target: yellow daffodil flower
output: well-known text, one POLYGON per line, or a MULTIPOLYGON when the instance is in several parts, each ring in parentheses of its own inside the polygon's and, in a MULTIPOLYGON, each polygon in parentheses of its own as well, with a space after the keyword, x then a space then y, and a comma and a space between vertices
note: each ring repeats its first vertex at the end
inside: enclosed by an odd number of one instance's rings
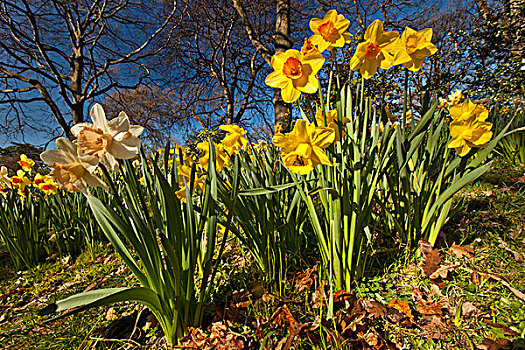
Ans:
POLYGON ((23 191, 25 187, 31 184, 31 180, 25 176, 25 172, 22 170, 17 170, 17 175, 12 177, 11 180, 13 187, 18 188, 18 189, 23 191))
POLYGON ((301 52, 303 55, 314 54, 319 54, 319 51, 315 45, 309 40, 305 38, 303 46, 301 48, 301 52))
POLYGON ((432 37, 432 29, 428 28, 418 31, 413 30, 412 28, 406 27, 397 43, 394 56, 394 65, 402 64, 406 68, 413 71, 418 71, 421 67, 425 58, 437 53, 437 48, 430 42, 432 37))
POLYGON ((18 163, 25 172, 29 172, 31 169, 35 164, 35 162, 31 159, 28 158, 25 154, 21 154, 20 157, 20 161, 19 159, 18 163))
POLYGON ((467 98, 461 105, 457 104, 453 105, 448 109, 452 119, 456 121, 469 119, 473 117, 477 120, 483 122, 488 118, 489 113, 487 109, 483 105, 479 104, 475 104, 471 102, 471 100, 467 98))
MULTIPOLYGON (((338 142, 340 139, 339 126, 337 123, 338 120, 337 115, 337 110, 333 110, 326 112, 326 126, 324 123, 322 110, 320 108, 316 113, 315 118, 318 126, 325 126, 333 129, 335 133, 335 137, 334 142, 338 142)), ((342 121, 343 126, 351 120, 343 116, 342 121)))
POLYGON ((312 124, 308 124, 305 120, 301 119, 296 122, 293 129, 290 133, 282 134, 276 134, 273 138, 273 143, 278 147, 282 147, 281 154, 284 165, 292 172, 304 175, 310 173, 316 166, 320 164, 332 166, 332 164, 322 149, 327 147, 334 142, 335 137, 335 133, 333 129, 328 127, 316 127, 312 124))
POLYGON ((311 19, 309 23, 310 28, 314 33, 309 39, 313 45, 317 45, 318 49, 321 53, 326 50, 330 50, 336 47, 342 47, 351 40, 348 32, 346 31, 349 27, 350 21, 342 15, 338 15, 336 10, 329 10, 325 15, 323 19, 315 18, 311 19))
POLYGON ((43 152, 40 156, 43 162, 54 169, 49 174, 58 184, 59 188, 71 191, 79 190, 88 195, 88 185, 92 187, 99 187, 107 189, 106 184, 99 178, 93 174, 97 168, 99 162, 99 158, 95 156, 82 154, 74 143, 64 138, 59 138, 56 142, 57 148, 43 152))
POLYGON ((11 184, 11 180, 8 175, 8 170, 5 166, 1 166, 3 167, 0 167, 0 185, 3 184, 9 185, 11 184))
MULTIPOLYGON (((219 172, 225 167, 230 168, 229 161, 230 158, 223 144, 214 144, 216 159, 216 171, 219 172)), ((198 161, 200 166, 207 171, 208 166, 209 154, 209 146, 208 142, 201 142, 197 144, 197 149, 204 151, 204 155, 200 157, 198 161)))
POLYGON ((248 144, 248 140, 243 136, 248 132, 237 125, 222 125, 218 128, 221 130, 227 132, 225 138, 221 142, 224 146, 230 155, 238 153, 240 149, 246 149, 248 144))
POLYGON ((140 141, 138 137, 143 131, 143 127, 136 125, 131 125, 128 116, 123 111, 115 118, 108 121, 101 104, 95 104, 91 109, 90 114, 93 124, 85 123, 81 123, 74 125, 71 129, 72 133, 78 138, 78 146, 81 152, 87 155, 92 155, 101 158, 102 162, 106 165, 113 171, 118 170, 118 164, 116 159, 130 159, 136 156, 140 148, 140 141))
POLYGON ((448 148, 455 148, 455 149, 459 156, 465 156, 474 147, 484 148, 492 137, 492 132, 490 131, 492 127, 492 123, 481 121, 474 116, 469 117, 471 118, 465 119, 455 120, 451 122, 450 127, 451 139, 448 144, 448 148))
POLYGON ((50 177, 49 179, 45 179, 47 180, 39 186, 39 189, 43 192, 44 192, 46 196, 50 194, 56 194, 57 192, 58 186, 50 177))
POLYGON ((488 110, 482 105, 473 103, 467 98, 462 105, 456 104, 449 108, 450 115, 453 120, 450 125, 451 140, 448 145, 449 148, 455 148, 457 153, 461 156, 465 156, 474 147, 484 148, 493 136, 491 131, 492 123, 486 122, 488 115, 488 110))
POLYGON ((272 57, 271 64, 274 71, 266 77, 265 82, 268 86, 281 89, 281 95, 284 102, 291 103, 297 100, 302 92, 311 94, 317 91, 319 83, 315 76, 321 68, 324 63, 324 57, 320 54, 312 54, 304 55, 300 52, 291 48, 285 52, 278 52, 272 57))
POLYGON ((464 95, 461 90, 457 89, 447 97, 450 103, 450 105, 454 105, 459 103, 464 97, 464 95))
MULTIPOLYGON (((180 201, 186 202, 186 188, 184 182, 185 180, 188 187, 191 179, 191 167, 184 165, 179 165, 177 168, 178 180, 180 188, 176 193, 176 194, 180 201)), ((195 176, 193 188, 194 192, 196 188, 202 192, 204 191, 205 184, 203 178, 203 176, 199 177, 195 176)))
POLYGON ((8 193, 9 193, 10 189, 6 184, 2 183, 0 183, 0 195, 1 195, 5 198, 6 198, 8 193))
POLYGON ((33 184, 35 187, 39 187, 40 185, 46 181, 46 180, 45 176, 41 175, 42 174, 37 173, 34 178, 33 180, 33 184))
POLYGON ((447 108, 449 106, 449 102, 448 100, 443 98, 439 98, 439 107, 445 109, 443 108, 447 108))
POLYGON ((350 62, 350 68, 355 71, 359 69, 360 73, 365 79, 369 79, 376 72, 379 67, 383 69, 388 69, 392 67, 392 63, 394 59, 390 51, 395 49, 399 34, 393 31, 387 32, 383 32, 383 23, 379 20, 375 20, 367 29, 364 36, 365 42, 358 44, 355 52, 350 62))
POLYGON ((161 155, 164 155, 165 152, 164 148, 159 148, 155 151, 161 155))

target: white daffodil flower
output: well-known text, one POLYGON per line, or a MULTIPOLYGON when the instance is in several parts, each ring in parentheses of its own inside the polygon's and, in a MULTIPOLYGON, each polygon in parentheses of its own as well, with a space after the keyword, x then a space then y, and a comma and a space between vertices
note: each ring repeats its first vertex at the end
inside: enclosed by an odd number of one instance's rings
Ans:
POLYGON ((7 184, 8 186, 11 182, 11 181, 8 175, 8 171, 6 167, 4 166, 3 165, 0 169, 0 184, 3 183, 7 184))
POLYGON ((40 157, 44 163, 53 168, 49 175, 58 183, 59 188, 70 191, 79 190, 85 194, 89 194, 88 186, 95 187, 99 187, 107 189, 107 185, 99 178, 92 173, 97 169, 99 158, 91 155, 87 155, 80 153, 76 145, 68 139, 63 138, 59 138, 56 142, 58 149, 49 150, 41 153, 40 157))
POLYGON ((87 123, 80 123, 73 126, 71 130, 74 135, 78 138, 78 147, 82 153, 95 156, 101 159, 103 164, 107 166, 113 171, 118 170, 118 164, 116 159, 130 159, 136 156, 140 148, 140 141, 138 137, 143 131, 143 127, 138 125, 130 125, 129 119, 126 113, 122 112, 115 118, 111 120, 107 120, 103 109, 100 104, 95 104, 91 109, 90 114, 93 124, 87 123))

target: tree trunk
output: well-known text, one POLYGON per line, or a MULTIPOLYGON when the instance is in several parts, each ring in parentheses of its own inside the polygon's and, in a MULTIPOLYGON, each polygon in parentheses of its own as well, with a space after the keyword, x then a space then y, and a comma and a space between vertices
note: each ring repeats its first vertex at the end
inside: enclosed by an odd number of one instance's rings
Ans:
MULTIPOLYGON (((283 52, 291 48, 290 29, 290 0, 277 0, 276 18, 275 33, 274 38, 275 52, 283 52)), ((274 97, 273 97, 275 117, 275 124, 281 124, 283 132, 286 132, 290 130, 291 120, 291 104, 287 103, 282 100, 280 89, 274 89, 274 97)))

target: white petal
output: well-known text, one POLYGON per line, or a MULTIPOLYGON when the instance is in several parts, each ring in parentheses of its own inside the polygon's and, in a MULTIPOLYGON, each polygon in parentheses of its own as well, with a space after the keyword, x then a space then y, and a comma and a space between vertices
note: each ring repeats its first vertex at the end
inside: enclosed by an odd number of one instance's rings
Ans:
POLYGON ((47 150, 40 154, 40 158, 41 158, 43 162, 50 166, 51 165, 55 163, 62 164, 67 164, 76 162, 76 159, 72 154, 61 149, 54 149, 52 150, 47 150))
POLYGON ((136 137, 140 136, 144 130, 144 128, 142 126, 138 125, 130 125, 129 131, 132 135, 136 137))
POLYGON ((104 131, 108 130, 107 129, 107 125, 108 121, 107 120, 103 109, 101 105, 97 103, 91 108, 90 115, 91 118, 94 126, 104 131))
POLYGON ((108 188, 107 186, 101 179, 94 175, 90 173, 86 173, 82 178, 89 186, 94 187, 100 187, 107 190, 108 188))
POLYGON ((106 166, 107 169, 113 172, 114 172, 118 171, 119 165, 114 156, 108 153, 107 152, 101 160, 102 164, 106 166))
POLYGON ((107 125, 110 131, 110 134, 113 136, 118 133, 123 132, 127 132, 129 129, 130 125, 128 116, 124 112, 120 112, 118 116, 115 118, 109 121, 107 125))
POLYGON ((77 158, 80 163, 88 172, 93 173, 96 169, 100 161, 98 157, 93 156, 89 155, 81 155, 77 158))
POLYGON ((71 131, 74 136, 77 137, 84 127, 89 127, 93 125, 89 123, 78 123, 71 127, 71 131))
POLYGON ((76 144, 65 138, 60 138, 56 140, 56 144, 58 148, 59 149, 63 150, 66 152, 71 153, 73 157, 77 154, 77 148, 76 144))
POLYGON ((133 158, 137 155, 140 148, 140 140, 136 137, 131 135, 128 137, 123 139, 121 142, 113 141, 108 151, 108 152, 114 156, 118 159, 129 159, 133 158))

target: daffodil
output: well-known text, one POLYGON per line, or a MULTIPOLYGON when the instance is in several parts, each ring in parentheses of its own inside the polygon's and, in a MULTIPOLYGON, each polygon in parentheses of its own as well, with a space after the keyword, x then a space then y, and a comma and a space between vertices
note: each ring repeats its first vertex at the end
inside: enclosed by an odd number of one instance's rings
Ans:
POLYGON ((38 188, 47 195, 51 194, 55 194, 57 193, 58 185, 50 178, 48 179, 46 179, 46 181, 39 185, 38 188))
POLYGON ((455 148, 456 152, 461 156, 465 156, 474 147, 484 148, 492 137, 492 132, 490 131, 492 127, 491 123, 478 120, 475 116, 471 116, 470 118, 451 121, 450 128, 451 139, 448 144, 448 148, 455 148))
POLYGON ((95 187, 107 188, 106 184, 99 178, 93 174, 97 168, 99 161, 98 157, 90 155, 82 154, 74 143, 64 138, 59 138, 56 142, 57 148, 43 152, 40 156, 43 162, 54 169, 49 174, 58 184, 59 188, 71 191, 79 190, 85 194, 89 194, 88 186, 95 187))
POLYGON ((5 183, 0 183, 0 195, 1 195, 5 198, 6 198, 8 193, 9 193, 10 189, 5 183))
POLYGON ((464 95, 461 90, 457 89, 447 97, 451 105, 454 105, 459 103, 464 97, 464 95))
POLYGON ((31 159, 28 158, 25 154, 21 154, 20 157, 20 161, 19 159, 18 164, 22 167, 23 171, 28 172, 32 169, 31 168, 35 165, 35 162, 31 159))
POLYGON ((281 89, 281 95, 284 102, 288 103, 292 103, 300 97, 301 92, 308 93, 313 93, 317 91, 319 83, 315 76, 321 68, 324 63, 324 57, 320 54, 310 54, 304 55, 300 52, 294 49, 290 49, 285 52, 278 52, 272 57, 271 64, 274 71, 266 77, 265 82, 268 86, 281 89))
MULTIPOLYGON (((216 172, 220 172, 225 165, 228 169, 230 167, 229 162, 230 158, 223 144, 217 144, 213 143, 215 149, 216 161, 216 172)), ((201 142, 197 144, 197 148, 205 153, 198 160, 199 164, 203 169, 207 170, 208 166, 209 154, 209 146, 208 142, 201 142)))
POLYGON ((313 45, 317 45, 319 52, 332 49, 335 47, 343 47, 345 43, 350 42, 350 36, 347 30, 351 22, 342 15, 338 15, 336 10, 329 10, 325 15, 323 19, 315 18, 311 19, 309 23, 310 28, 314 33, 309 39, 313 45))
POLYGON ((439 98, 439 107, 442 108, 447 108, 449 106, 449 102, 448 100, 443 98, 439 98))
POLYGON ((143 127, 136 125, 130 125, 128 116, 122 112, 115 118, 108 121, 101 105, 95 104, 91 109, 90 114, 93 124, 85 123, 80 123, 73 126, 71 130, 74 135, 78 138, 78 146, 81 152, 87 155, 92 155, 102 159, 104 163, 109 166, 111 170, 115 171, 119 168, 116 159, 130 159, 136 156, 140 147, 140 141, 138 137, 143 131, 143 127))
MULTIPOLYGON (((177 167, 178 179, 180 189, 175 193, 181 202, 186 202, 186 185, 190 189, 191 173, 191 167, 184 165, 180 165, 177 167)), ((199 177, 195 176, 193 187, 193 191, 198 188, 200 191, 204 191, 205 184, 203 180, 203 176, 199 177)))
POLYGON ((11 180, 8 175, 8 170, 5 166, 1 166, 3 167, 0 167, 0 185, 3 184, 9 185, 11 184, 11 180))
POLYGON ((326 155, 323 149, 327 147, 334 142, 335 136, 335 132, 332 128, 326 127, 316 127, 300 118, 296 123, 293 129, 290 133, 282 134, 276 134, 273 138, 273 143, 278 147, 282 147, 281 154, 284 165, 292 172, 299 174, 309 174, 318 164, 329 165, 333 165, 326 155))
POLYGON ((221 142, 224 146, 230 155, 237 153, 241 149, 246 149, 248 144, 248 140, 243 136, 248 132, 237 125, 220 125, 219 129, 227 132, 226 136, 221 142))
POLYGON ((25 172, 22 170, 18 170, 16 175, 11 178, 11 182, 13 186, 13 187, 18 188, 18 189, 23 191, 25 187, 31 184, 31 180, 27 177, 25 176, 25 172))
POLYGON ((479 104, 475 104, 471 102, 471 100, 467 98, 462 104, 455 104, 450 107, 449 110, 451 117, 454 121, 465 120, 469 119, 473 117, 477 120, 483 122, 488 118, 489 113, 487 109, 483 105, 479 104))
POLYGON ((488 110, 482 105, 472 103, 468 97, 461 105, 455 104, 448 109, 453 120, 450 125, 451 140, 448 145, 449 148, 455 148, 457 153, 461 156, 464 156, 474 147, 484 148, 492 136, 491 128, 492 124, 485 121, 488 116, 488 110))
POLYGON ((303 45, 301 48, 301 52, 303 55, 314 54, 319 54, 319 50, 317 48, 311 41, 305 38, 304 41, 303 45))
POLYGON ((392 31, 384 33, 382 21, 376 19, 367 29, 364 36, 365 42, 358 44, 355 52, 350 62, 350 68, 355 71, 359 69, 360 73, 365 79, 369 79, 376 72, 379 67, 383 69, 388 69, 392 67, 392 63, 394 59, 390 51, 395 49, 397 40, 399 39, 399 33, 392 31))
POLYGON ((394 64, 397 65, 401 64, 406 68, 413 71, 417 71, 420 69, 425 58, 431 56, 437 52, 435 45, 430 42, 432 37, 432 28, 427 28, 420 31, 416 31, 410 27, 406 27, 397 44, 394 56, 394 64))
MULTIPOLYGON (((337 115, 337 110, 333 110, 326 112, 326 126, 324 123, 323 114, 321 109, 319 109, 316 113, 315 117, 317 124, 317 126, 325 126, 330 128, 334 130, 335 134, 335 137, 334 142, 338 142, 340 139, 339 126, 337 123, 338 120, 337 115)), ((345 124, 349 122, 350 121, 348 118, 344 117, 342 119, 342 123, 345 124)))

